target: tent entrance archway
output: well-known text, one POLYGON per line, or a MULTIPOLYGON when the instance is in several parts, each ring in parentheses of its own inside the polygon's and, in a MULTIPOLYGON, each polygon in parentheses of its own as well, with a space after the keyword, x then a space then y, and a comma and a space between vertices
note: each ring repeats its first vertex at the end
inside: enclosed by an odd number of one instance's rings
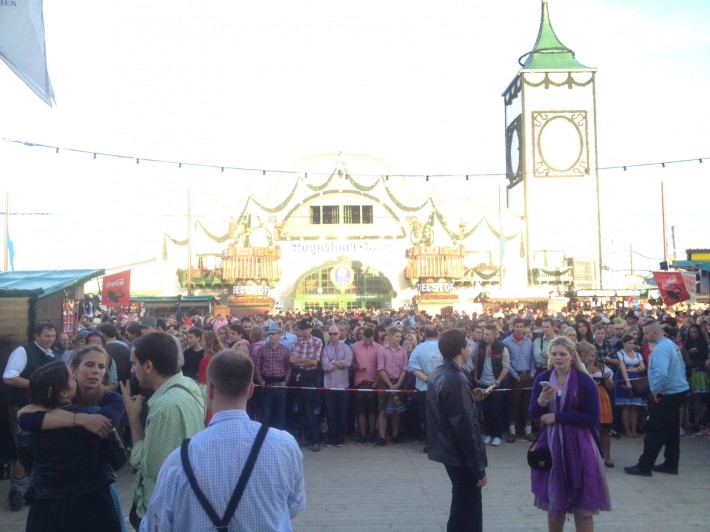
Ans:
POLYGON ((385 275, 374 269, 354 263, 345 274, 351 276, 348 286, 343 289, 337 284, 339 271, 343 267, 338 265, 328 266, 314 270, 302 277, 297 286, 294 302, 297 309, 305 311, 312 311, 320 309, 329 310, 352 310, 360 308, 389 308, 391 304, 393 291, 392 284, 385 275))

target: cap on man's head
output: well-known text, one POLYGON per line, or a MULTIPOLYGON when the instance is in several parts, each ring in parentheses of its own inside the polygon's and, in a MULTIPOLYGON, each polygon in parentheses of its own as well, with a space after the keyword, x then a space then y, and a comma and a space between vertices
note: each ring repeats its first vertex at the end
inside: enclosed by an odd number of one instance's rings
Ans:
POLYGON ((312 324, 309 320, 305 319, 303 319, 297 324, 297 328, 301 330, 310 329, 312 328, 312 324))
POLYGON ((275 322, 273 322, 269 327, 266 332, 268 335, 273 334, 279 334, 282 332, 281 328, 279 324, 275 322))
POLYGON ((140 326, 143 327, 151 327, 156 328, 157 326, 157 318, 152 316, 144 316, 140 321, 140 326))

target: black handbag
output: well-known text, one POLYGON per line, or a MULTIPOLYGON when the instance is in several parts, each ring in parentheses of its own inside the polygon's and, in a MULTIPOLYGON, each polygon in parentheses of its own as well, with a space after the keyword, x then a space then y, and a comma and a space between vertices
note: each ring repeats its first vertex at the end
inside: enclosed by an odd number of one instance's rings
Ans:
POLYGON ((533 469, 539 471, 549 471, 552 466, 552 459, 550 449, 546 447, 535 450, 531 450, 536 443, 539 437, 533 442, 531 444, 527 452, 527 461, 529 466, 533 469))

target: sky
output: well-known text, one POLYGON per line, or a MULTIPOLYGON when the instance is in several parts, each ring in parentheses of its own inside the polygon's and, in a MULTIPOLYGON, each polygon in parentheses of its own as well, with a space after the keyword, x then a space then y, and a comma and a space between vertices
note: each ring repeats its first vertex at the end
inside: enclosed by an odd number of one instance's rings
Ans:
MULTIPOLYGON (((49 108, 4 65, 0 63, 0 138, 92 152, 85 154, 0 141, 0 189, 10 192, 10 233, 15 245, 15 269, 110 268, 161 256, 165 218, 184 219, 188 187, 197 207, 269 192, 261 173, 152 163, 145 159, 254 169, 307 171, 307 158, 313 154, 346 152, 371 155, 385 162, 394 174, 456 174, 450 178, 409 178, 408 185, 437 197, 456 192, 474 197, 497 176, 464 180, 463 175, 505 173, 503 91, 519 70, 517 59, 534 46, 540 19, 540 0, 462 1, 279 0, 258 2, 165 0, 106 2, 79 0, 44 3, 48 69, 56 96, 56 107, 49 108), (123 155, 144 160, 110 157, 101 154, 123 155)), ((683 258, 685 248, 710 247, 710 240, 700 221, 710 189, 710 159, 703 165, 696 160, 710 155, 710 107, 705 99, 710 92, 710 4, 705 0, 549 0, 550 17, 558 36, 584 65, 597 68, 598 151, 600 168, 628 165, 626 170, 601 170, 604 263, 615 269, 653 269, 663 256, 660 182, 664 180, 670 254, 672 225, 678 257, 683 258), (669 163, 694 158, 692 163, 669 163)), ((574 207, 563 197, 554 199, 561 209, 561 229, 573 232, 574 207)))

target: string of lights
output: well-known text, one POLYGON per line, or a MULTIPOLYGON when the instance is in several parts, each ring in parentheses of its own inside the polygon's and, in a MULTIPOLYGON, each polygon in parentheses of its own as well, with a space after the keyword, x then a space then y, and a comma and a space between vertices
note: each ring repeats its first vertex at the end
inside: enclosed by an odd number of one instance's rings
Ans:
MULTIPOLYGON (((22 145, 27 147, 51 150, 58 154, 62 151, 90 155, 96 160, 98 156, 127 160, 134 160, 137 165, 143 162, 181 167, 191 167, 213 169, 223 172, 227 170, 232 171, 259 173, 263 175, 272 174, 284 174, 303 175, 306 179, 309 175, 320 176, 329 176, 331 172, 306 172, 294 170, 286 170, 263 168, 254 168, 216 164, 179 161, 104 152, 68 147, 63 147, 6 138, 0 138, 1 142, 22 145)), ((710 160, 710 156, 683 159, 626 164, 599 167, 599 171, 618 170, 628 171, 633 168, 658 166, 664 168, 671 165, 695 163, 703 164, 705 158, 710 160)), ((432 178, 461 177, 468 181, 470 177, 487 177, 506 176, 505 172, 464 172, 460 173, 442 173, 438 174, 430 173, 395 174, 399 177, 410 178, 424 178, 427 182, 432 178)), ((357 174, 362 177, 383 177, 388 180, 390 176, 384 176, 380 174, 357 174)))

